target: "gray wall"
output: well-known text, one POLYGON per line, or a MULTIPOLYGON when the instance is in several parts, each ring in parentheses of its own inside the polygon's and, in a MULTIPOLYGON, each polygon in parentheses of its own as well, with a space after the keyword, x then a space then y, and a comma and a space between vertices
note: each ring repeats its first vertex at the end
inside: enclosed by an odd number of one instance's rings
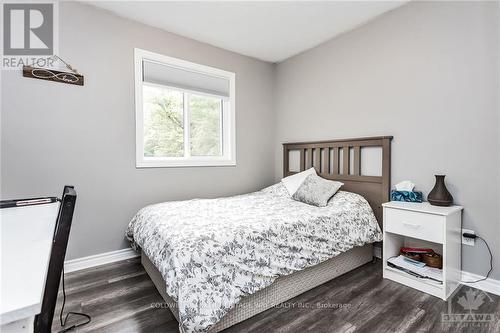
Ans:
MULTIPOLYGON (((79 195, 67 259, 80 257, 127 247, 122 236, 129 220, 138 209, 150 203, 190 198, 223 196, 255 190, 281 178, 281 143, 285 141, 325 139, 390 134, 396 136, 393 144, 393 182, 411 178, 426 194, 432 187, 434 173, 447 173, 448 185, 457 202, 465 206, 464 225, 473 229, 487 239, 496 255, 495 266, 500 267, 499 168, 500 123, 498 3, 426 2, 410 3, 355 30, 275 66, 127 20, 83 4, 62 2, 60 8, 60 54, 85 75, 86 86, 78 87, 23 78, 18 71, 2 73, 1 108, 1 196, 5 198, 59 194, 64 184, 75 184, 79 195), (133 47, 140 48, 236 72, 237 78, 237 167, 136 169, 134 150, 135 142, 133 90, 133 47)), ((483 274, 487 267, 486 249, 480 244, 473 248, 464 247, 464 270, 483 274)), ((493 276, 500 279, 500 270, 496 269, 493 276)))
MULTIPOLYGON (((277 65, 276 106, 275 179, 280 179, 282 170, 281 143, 286 141, 340 138, 381 135, 393 135, 392 183, 410 178, 418 184, 418 188, 428 194, 434 183, 434 173, 447 174, 447 184, 457 203, 465 206, 463 226, 471 228, 488 240, 495 257, 494 278, 500 278, 499 150, 499 16, 498 3, 434 2, 416 2, 403 6, 361 27, 277 65)), ((483 244, 477 242, 475 247, 463 247, 463 270, 485 275, 488 267, 488 254, 483 244)))
POLYGON ((67 259, 86 256, 127 247, 123 235, 128 222, 139 208, 151 203, 197 197, 216 197, 252 191, 270 184, 273 180, 274 154, 272 130, 273 65, 259 61, 121 18, 99 9, 77 3, 60 2, 60 55, 85 75, 85 87, 80 87, 24 78, 19 71, 4 71, 2 79, 1 168, 1 198, 9 198, 44 195, 59 195, 64 184, 75 184, 79 196, 77 202, 67 259), (140 48, 236 72, 237 167, 135 169, 135 140, 133 58, 133 47, 140 48))

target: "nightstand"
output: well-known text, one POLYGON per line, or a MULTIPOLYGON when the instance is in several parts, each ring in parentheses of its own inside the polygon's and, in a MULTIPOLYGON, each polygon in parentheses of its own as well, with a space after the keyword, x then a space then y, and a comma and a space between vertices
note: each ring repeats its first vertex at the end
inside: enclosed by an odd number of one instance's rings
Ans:
POLYGON ((462 206, 443 207, 433 206, 426 202, 422 203, 396 202, 383 203, 383 277, 397 282, 445 300, 450 296, 459 285, 461 276, 461 224, 462 206), (387 265, 387 259, 399 255, 400 247, 417 247, 430 248, 443 256, 443 283, 439 284, 431 280, 416 277, 387 265))

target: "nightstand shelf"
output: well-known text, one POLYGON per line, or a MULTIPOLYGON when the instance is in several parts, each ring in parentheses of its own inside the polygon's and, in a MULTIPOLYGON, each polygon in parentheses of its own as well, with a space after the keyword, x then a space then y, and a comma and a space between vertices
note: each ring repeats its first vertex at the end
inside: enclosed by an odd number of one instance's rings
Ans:
POLYGON ((461 215, 462 207, 458 206, 444 207, 438 207, 425 203, 390 202, 383 204, 384 221, 383 264, 383 277, 397 282, 446 300, 459 285, 461 273, 460 269, 461 243, 461 215), (440 284, 431 280, 416 277, 387 265, 387 259, 399 255, 400 247, 418 247, 431 248, 443 256, 443 283, 440 284))

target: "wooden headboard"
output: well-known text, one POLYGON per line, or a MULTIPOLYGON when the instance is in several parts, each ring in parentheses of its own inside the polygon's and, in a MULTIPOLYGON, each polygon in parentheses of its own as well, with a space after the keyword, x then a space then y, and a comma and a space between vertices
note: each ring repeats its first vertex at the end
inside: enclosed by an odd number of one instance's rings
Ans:
POLYGON ((382 203, 389 201, 390 184, 391 150, 390 144, 393 136, 383 136, 379 137, 375 137, 321 141, 309 142, 283 143, 284 160, 283 161, 284 177, 297 173, 289 170, 290 166, 290 152, 295 151, 299 151, 299 167, 301 172, 313 166, 320 176, 327 179, 340 181, 344 183, 342 189, 362 195, 370 204, 381 227, 382 227, 382 203), (361 149, 365 147, 381 147, 382 151, 382 157, 381 176, 370 176, 361 174, 362 167, 361 149), (342 165, 339 164, 342 158, 342 165))

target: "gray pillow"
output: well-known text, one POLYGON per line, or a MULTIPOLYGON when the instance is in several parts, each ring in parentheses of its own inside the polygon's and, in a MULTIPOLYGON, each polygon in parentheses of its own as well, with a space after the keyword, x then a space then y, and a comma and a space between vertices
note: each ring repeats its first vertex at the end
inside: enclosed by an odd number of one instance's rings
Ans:
POLYGON ((328 180, 320 177, 315 174, 308 175, 306 178, 294 194, 293 193, 292 199, 308 204, 316 206, 321 207, 327 206, 329 200, 340 188, 344 184, 340 182, 328 180))

